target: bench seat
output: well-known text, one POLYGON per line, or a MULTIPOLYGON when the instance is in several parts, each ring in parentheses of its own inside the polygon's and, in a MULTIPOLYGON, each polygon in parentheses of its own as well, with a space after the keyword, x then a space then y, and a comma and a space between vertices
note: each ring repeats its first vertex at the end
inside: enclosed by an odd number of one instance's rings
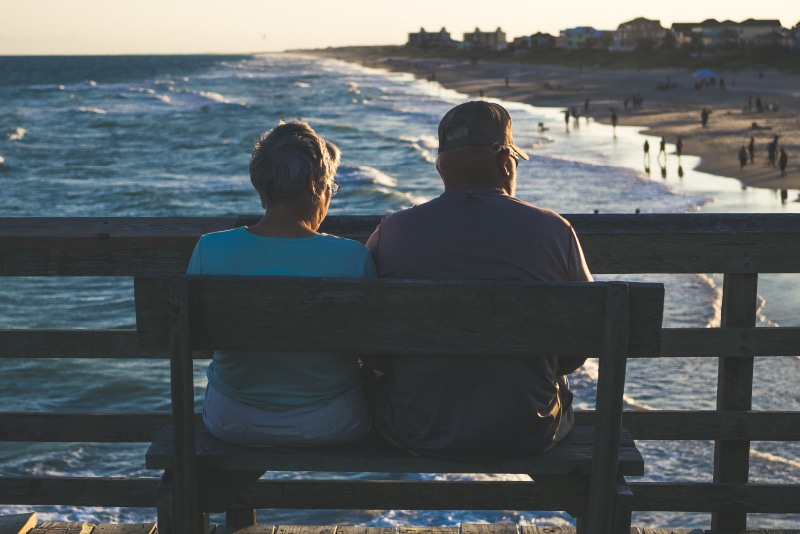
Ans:
MULTIPOLYGON (((557 446, 548 451, 524 457, 474 461, 458 460, 445 460, 414 456, 403 450, 377 444, 357 444, 345 446, 310 448, 292 448, 280 447, 264 448, 241 446, 216 440, 200 421, 195 427, 197 467, 201 470, 353 472, 399 473, 500 473, 548 476, 555 475, 590 475, 594 437, 594 427, 577 426, 557 446)), ((146 468, 151 469, 173 469, 174 465, 173 431, 170 425, 161 429, 146 453, 146 468)), ((642 476, 644 469, 644 462, 628 430, 623 427, 620 438, 618 473, 624 476, 642 476)))

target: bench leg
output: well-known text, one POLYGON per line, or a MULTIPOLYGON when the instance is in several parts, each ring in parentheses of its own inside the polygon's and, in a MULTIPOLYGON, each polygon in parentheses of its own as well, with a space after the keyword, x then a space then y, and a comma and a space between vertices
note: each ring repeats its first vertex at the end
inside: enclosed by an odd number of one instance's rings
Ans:
MULTIPOLYGON (((159 534, 184 534, 179 531, 185 530, 185 526, 176 524, 175 520, 176 516, 174 506, 175 498, 174 500, 173 470, 165 470, 157 487, 156 497, 157 513, 157 526, 159 534)), ((208 513, 201 513, 197 523, 200 527, 199 534, 209 534, 210 528, 208 513)))
POLYGON ((616 486, 616 496, 614 520, 614 534, 630 534, 631 530, 633 497, 632 492, 624 477, 619 474, 616 486))
POLYGON ((157 494, 156 498, 157 510, 157 524, 159 534, 174 534, 174 529, 172 473, 172 470, 166 470, 163 475, 157 487, 157 494))
POLYGON ((257 524, 257 514, 256 510, 252 508, 233 506, 226 509, 225 513, 226 515, 226 526, 235 527, 242 527, 253 526, 257 524))

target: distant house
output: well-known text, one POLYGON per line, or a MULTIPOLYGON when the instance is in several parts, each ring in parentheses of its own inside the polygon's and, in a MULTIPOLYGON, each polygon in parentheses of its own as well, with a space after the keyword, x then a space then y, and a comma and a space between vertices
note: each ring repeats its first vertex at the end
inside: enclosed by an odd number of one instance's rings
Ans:
POLYGON ((512 43, 517 50, 530 49, 541 49, 554 48, 556 43, 556 37, 547 33, 537 32, 538 33, 528 36, 518 37, 514 39, 512 43))
POLYGON ((740 44, 747 46, 757 46, 758 38, 765 35, 775 32, 779 32, 783 29, 779 20, 765 20, 747 19, 739 24, 740 32, 740 44))
POLYGON ((475 30, 476 31, 462 34, 464 43, 469 43, 470 48, 492 50, 499 51, 507 48, 508 44, 506 40, 506 35, 499 26, 494 32, 482 32, 477 26, 475 30))
POLYGON ((676 45, 678 48, 693 45, 698 45, 702 44, 702 27, 697 23, 673 23, 670 29, 675 38, 676 45))
POLYGON ((675 36, 677 47, 691 45, 714 49, 733 48, 744 46, 750 47, 773 46, 791 46, 791 34, 782 27, 779 20, 762 20, 750 19, 740 22, 728 20, 720 22, 715 19, 709 19, 698 23, 674 23, 670 29, 675 36))
POLYGON ((800 21, 792 28, 792 36, 791 47, 797 50, 800 50, 800 21))
POLYGON ((556 47, 571 50, 581 48, 591 48, 612 46, 613 42, 613 32, 609 32, 598 30, 592 27, 581 26, 560 31, 559 36, 556 40, 556 47))
POLYGON ((421 28, 419 32, 408 34, 408 38, 407 47, 423 48, 445 46, 456 46, 459 42, 452 39, 449 32, 448 33, 443 26, 439 32, 426 32, 424 28, 421 28))
POLYGON ((650 47, 659 46, 662 42, 666 30, 661 25, 660 20, 651 20, 641 17, 620 24, 615 34, 614 45, 614 49, 629 50, 641 47, 650 47))

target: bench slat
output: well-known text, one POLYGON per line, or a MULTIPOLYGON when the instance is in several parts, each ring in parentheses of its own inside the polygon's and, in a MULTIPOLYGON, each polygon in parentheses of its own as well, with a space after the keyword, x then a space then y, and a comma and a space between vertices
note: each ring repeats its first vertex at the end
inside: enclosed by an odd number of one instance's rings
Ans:
MULTIPOLYGON (((449 282, 409 281, 275 277, 215 277, 191 276, 192 348, 309 352, 345 352, 413 354, 556 356, 599 355, 602 346, 605 285, 598 283, 449 282), (325 317, 326 327, 308 336, 307 317, 325 317), (277 302, 292 302, 291 308, 268 305, 273 298, 277 302), (424 321, 420 320, 419 310, 426 310, 424 321), (565 305, 565 297, 572 299, 565 305)), ((167 294, 171 275, 148 275, 135 278, 137 326, 143 346, 167 347, 169 343, 167 294)), ((629 350, 633 356, 659 353, 663 291, 661 284, 631 284, 631 336, 629 350)))
MULTIPOLYGON (((521 458, 482 460, 478 462, 447 460, 413 456, 403 450, 380 446, 357 445, 338 447, 312 448, 258 448, 233 445, 219 441, 200 423, 195 426, 198 466, 205 469, 288 471, 428 473, 505 473, 551 475, 575 474, 588 475, 590 470, 594 428, 576 426, 566 438, 550 451, 521 458)), ((146 465, 148 469, 170 469, 174 467, 171 426, 162 429, 146 453, 146 465)), ((621 431, 620 456, 620 473, 637 477, 643 475, 643 460, 626 428, 621 431)))

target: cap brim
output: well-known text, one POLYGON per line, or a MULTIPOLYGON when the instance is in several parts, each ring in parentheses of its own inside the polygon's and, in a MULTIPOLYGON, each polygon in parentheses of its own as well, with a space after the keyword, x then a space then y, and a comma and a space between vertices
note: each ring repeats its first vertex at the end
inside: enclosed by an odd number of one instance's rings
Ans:
POLYGON ((511 145, 511 147, 518 155, 518 156, 522 158, 522 159, 529 160, 529 156, 521 149, 516 145, 511 145))

